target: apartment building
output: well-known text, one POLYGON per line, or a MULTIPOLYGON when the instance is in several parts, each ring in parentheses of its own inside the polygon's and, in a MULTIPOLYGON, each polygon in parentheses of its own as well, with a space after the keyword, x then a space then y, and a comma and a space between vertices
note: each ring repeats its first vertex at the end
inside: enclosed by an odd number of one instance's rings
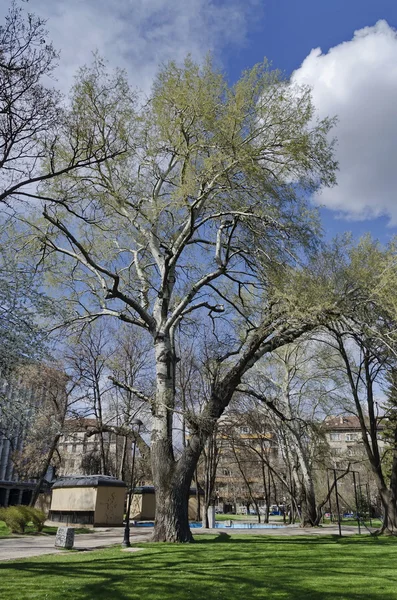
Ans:
POLYGON ((264 502, 264 485, 269 483, 270 479, 267 464, 276 462, 278 452, 275 433, 268 427, 266 423, 260 424, 250 415, 241 415, 237 413, 228 413, 220 419, 217 436, 217 467, 215 485, 216 503, 220 510, 227 512, 233 512, 244 506, 251 504, 253 496, 261 507, 264 502))
MULTIPOLYGON (((365 451, 362 438, 360 423, 358 417, 353 415, 346 416, 330 416, 325 419, 324 424, 326 431, 326 436, 330 449, 332 455, 340 459, 349 458, 356 458, 365 457, 365 451)), ((378 439, 379 447, 381 451, 385 449, 385 443, 382 437, 382 432, 384 429, 384 425, 378 423, 378 439)))
MULTIPOLYGON (((10 371, 0 374, 0 506, 24 504, 29 504, 36 482, 35 464, 26 464, 24 469, 18 462, 18 458, 24 451, 40 411, 46 413, 46 404, 53 393, 64 395, 66 379, 64 374, 43 364, 32 362, 27 362, 10 371)), ((52 477, 52 469, 48 470, 46 480, 50 481, 52 477)))
POLYGON ((125 466, 128 462, 132 449, 131 439, 109 432, 94 431, 98 429, 97 420, 93 418, 69 419, 65 424, 65 433, 61 436, 58 446, 58 450, 60 458, 60 465, 57 475, 61 477, 73 475, 91 475, 102 473, 125 479, 125 466))

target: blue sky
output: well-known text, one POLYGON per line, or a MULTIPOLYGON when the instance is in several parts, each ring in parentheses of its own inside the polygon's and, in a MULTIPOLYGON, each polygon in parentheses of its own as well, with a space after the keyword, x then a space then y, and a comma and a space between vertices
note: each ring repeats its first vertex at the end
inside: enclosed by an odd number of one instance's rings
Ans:
MULTIPOLYGON (((127 70, 134 86, 148 92, 159 63, 171 59, 182 60, 189 52, 199 61, 210 50, 233 82, 242 70, 267 57, 275 68, 281 69, 298 84, 310 84, 319 116, 338 115, 339 121, 334 133, 338 138, 337 156, 340 164, 337 188, 326 191, 315 200, 326 207, 321 211, 327 236, 350 229, 358 236, 367 231, 384 241, 397 232, 397 36, 397 0, 189 0, 37 0, 16 0, 29 10, 48 19, 49 36, 61 53, 57 85, 66 93, 79 66, 90 61, 92 51, 96 50, 114 66, 121 66, 127 70)), ((7 2, 0 4, 0 19, 6 14, 7 2)))
POLYGON ((354 31, 374 24, 381 19, 387 19, 390 25, 397 27, 397 3, 393 0, 265 0, 260 2, 259 19, 254 22, 244 47, 236 52, 231 52, 227 62, 228 69, 235 77, 243 69, 265 56, 272 60, 274 66, 283 70, 289 74, 298 67, 313 48, 320 46, 325 53, 330 48, 351 39, 354 31))
MULTIPOLYGON (((239 48, 224 48, 224 63, 231 79, 236 79, 241 71, 266 56, 274 66, 289 76, 299 68, 312 49, 320 47, 324 55, 332 49, 352 40, 355 31, 374 26, 379 20, 385 20, 391 28, 397 28, 397 2, 393 0, 335 0, 328 2, 317 0, 269 0, 259 3, 258 19, 254 21, 244 44, 239 48)), ((389 215, 376 218, 364 218, 360 214, 346 216, 337 211, 324 208, 321 212, 327 237, 346 230, 352 231, 355 236, 360 236, 369 231, 384 242, 397 233, 397 223, 390 223, 389 215)), ((397 130, 394 129, 391 144, 395 152, 393 158, 397 169, 397 130)), ((391 107, 391 116, 397 121, 397 103, 391 107)), ((360 64, 360 57, 357 51, 357 70, 366 66, 360 64)), ((392 196, 390 201, 395 203, 397 211, 397 186, 394 200, 392 196)), ((381 58, 377 68, 382 68, 381 58)), ((334 112, 328 114, 337 114, 337 106, 334 112)), ((385 70, 388 65, 385 60, 385 70)))

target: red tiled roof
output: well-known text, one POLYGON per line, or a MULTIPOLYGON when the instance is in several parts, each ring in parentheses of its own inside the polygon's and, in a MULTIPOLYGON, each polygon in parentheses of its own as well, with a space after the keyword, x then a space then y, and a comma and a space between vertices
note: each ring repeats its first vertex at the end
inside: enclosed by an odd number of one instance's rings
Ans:
MULTIPOLYGON (((339 416, 330 416, 326 418, 324 422, 326 429, 331 430, 360 430, 360 422, 358 417, 354 415, 343 415, 339 416)), ((377 430, 385 428, 383 424, 377 423, 377 430)))
POLYGON ((339 416, 330 416, 325 419, 325 425, 327 429, 360 429, 360 423, 358 417, 352 415, 346 416, 343 415, 339 416))

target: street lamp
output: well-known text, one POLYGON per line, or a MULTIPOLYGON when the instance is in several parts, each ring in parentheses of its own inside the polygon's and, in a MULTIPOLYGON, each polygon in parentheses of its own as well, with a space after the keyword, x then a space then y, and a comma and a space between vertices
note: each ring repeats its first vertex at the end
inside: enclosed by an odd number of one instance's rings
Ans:
MULTIPOLYGON (((136 448, 136 439, 135 437, 133 448, 132 458, 131 473, 131 478, 129 491, 128 496, 128 501, 126 517, 126 521, 124 531, 124 536, 122 544, 122 547, 130 547, 130 515, 132 499, 133 495, 134 477, 135 458, 136 448)), ((144 424, 138 419, 132 419, 130 423, 131 426, 137 425, 137 436, 139 433, 140 427, 144 424)))

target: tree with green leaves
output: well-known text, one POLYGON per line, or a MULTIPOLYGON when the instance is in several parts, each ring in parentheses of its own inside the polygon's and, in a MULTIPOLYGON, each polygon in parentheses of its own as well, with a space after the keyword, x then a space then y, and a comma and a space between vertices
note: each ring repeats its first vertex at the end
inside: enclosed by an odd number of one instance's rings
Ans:
POLYGON ((386 408, 377 396, 388 375, 392 371, 397 349, 396 327, 397 317, 395 292, 397 280, 396 241, 392 240, 385 248, 366 235, 357 245, 337 243, 337 247, 330 251, 321 268, 340 290, 349 297, 352 307, 351 313, 336 321, 330 320, 327 325, 326 332, 320 339, 329 349, 327 363, 329 369, 333 369, 340 387, 341 407, 358 417, 361 430, 361 438, 377 487, 384 513, 384 530, 395 534, 397 530, 397 500, 395 484, 397 473, 393 473, 390 486, 386 474, 379 440, 379 424, 384 418, 386 408))
POLYGON ((309 89, 293 87, 264 62, 247 71, 232 87, 208 60, 201 67, 188 58, 182 66, 171 63, 160 70, 147 101, 136 104, 121 73, 109 77, 100 61, 81 72, 75 86, 73 104, 82 119, 95 99, 96 113, 90 112, 99 132, 114 110, 123 127, 114 131, 115 144, 121 135, 129 150, 108 161, 88 165, 82 174, 74 170, 43 187, 41 195, 45 203, 42 222, 35 224, 45 248, 43 258, 52 277, 68 294, 71 313, 67 324, 78 326, 84 321, 103 317, 119 319, 151 340, 156 381, 155 393, 149 396, 132 386, 131 391, 150 406, 152 414, 151 451, 152 471, 156 494, 155 541, 191 541, 187 508, 188 491, 200 453, 241 380, 260 357, 289 342, 321 322, 325 314, 335 309, 334 297, 310 295, 303 279, 294 279, 292 265, 317 243, 318 221, 307 200, 310 193, 335 182, 336 165, 328 136, 332 120, 316 121, 309 89), (174 417, 176 408, 175 375, 178 359, 176 338, 192 334, 189 325, 194 316, 211 340, 212 383, 210 393, 199 414, 187 415, 189 438, 181 453, 175 454, 174 417))
POLYGON ((0 351, 0 372, 4 376, 16 365, 25 361, 40 360, 46 356, 46 340, 45 327, 55 316, 56 312, 54 302, 43 292, 43 281, 42 274, 31 264, 29 252, 24 246, 24 232, 9 219, 0 223, 0 334, 1 338, 0 351))
POLYGON ((322 348, 320 344, 311 342, 310 334, 297 342, 281 348, 259 362, 247 382, 239 386, 238 390, 256 404, 258 419, 269 422, 277 440, 278 451, 288 477, 290 491, 295 490, 293 499, 296 506, 300 506, 301 527, 318 525, 321 515, 316 497, 316 471, 324 466, 327 453, 327 446, 321 424, 333 405, 334 385, 320 358, 322 348))
POLYGON ((48 34, 44 20, 30 13, 26 13, 13 1, 4 22, 0 27, 0 204, 15 209, 21 200, 30 201, 38 196, 37 186, 40 182, 48 181, 75 170, 82 170, 92 164, 117 155, 126 150, 125 141, 120 136, 117 115, 113 112, 112 121, 108 120, 106 111, 100 98, 93 98, 90 107, 65 103, 58 90, 48 86, 48 82, 54 74, 58 56, 52 44, 47 41, 48 34), (101 105, 101 118, 96 119, 98 105, 101 105))

